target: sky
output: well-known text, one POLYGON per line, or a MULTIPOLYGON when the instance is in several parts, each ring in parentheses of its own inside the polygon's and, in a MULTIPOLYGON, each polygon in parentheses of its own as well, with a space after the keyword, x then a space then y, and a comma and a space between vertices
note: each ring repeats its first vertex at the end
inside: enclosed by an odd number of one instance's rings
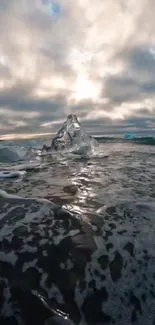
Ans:
POLYGON ((82 124, 90 134, 121 134, 127 132, 133 132, 139 134, 155 134, 155 25, 154 14, 155 4, 154 0, 75 0, 59 0, 55 1, 49 0, 0 0, 0 87, 0 138, 24 137, 29 135, 55 133, 59 128, 68 114, 76 114, 82 124))

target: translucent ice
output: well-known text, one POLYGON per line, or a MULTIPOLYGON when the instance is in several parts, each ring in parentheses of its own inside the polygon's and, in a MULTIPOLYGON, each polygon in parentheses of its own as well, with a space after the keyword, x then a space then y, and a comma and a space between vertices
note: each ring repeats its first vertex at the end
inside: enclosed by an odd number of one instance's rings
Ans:
POLYGON ((52 150, 56 151, 61 150, 67 150, 73 152, 71 153, 84 154, 90 152, 92 152, 94 149, 98 144, 98 142, 86 133, 81 126, 81 125, 76 116, 77 115, 69 115, 64 123, 61 128, 53 139, 50 147, 44 146, 43 149, 47 151, 52 150))

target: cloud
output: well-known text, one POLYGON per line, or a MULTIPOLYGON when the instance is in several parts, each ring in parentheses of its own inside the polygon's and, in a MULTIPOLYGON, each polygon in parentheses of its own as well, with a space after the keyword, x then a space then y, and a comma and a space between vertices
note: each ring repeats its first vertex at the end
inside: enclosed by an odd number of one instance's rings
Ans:
POLYGON ((136 2, 132 0, 127 1, 121 0, 97 0, 91 3, 87 0, 78 0, 74 2, 63 0, 56 0, 60 9, 60 14, 55 17, 49 7, 49 1, 43 0, 35 0, 31 2, 27 0, 20 0, 16 2, 12 0, 1 0, 0 7, 1 33, 0 56, 0 134, 15 133, 38 133, 55 132, 65 117, 71 113, 77 114, 86 128, 90 133, 119 132, 124 132, 125 129, 136 128, 137 132, 154 129, 155 97, 155 27, 153 8, 153 0, 136 2))

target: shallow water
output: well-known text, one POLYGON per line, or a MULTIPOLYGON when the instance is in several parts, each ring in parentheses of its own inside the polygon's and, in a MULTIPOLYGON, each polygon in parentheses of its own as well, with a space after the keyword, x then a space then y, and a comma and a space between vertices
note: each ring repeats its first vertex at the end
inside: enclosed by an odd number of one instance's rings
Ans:
MULTIPOLYGON (((72 220, 69 216, 66 224, 66 216, 63 211, 57 221, 57 215, 52 216, 48 215, 46 210, 54 209, 48 205, 39 203, 39 209, 34 202, 2 199, 1 204, 2 219, 4 214, 8 228, 3 224, 2 230, 0 234, 0 240, 3 244, 6 255, 11 253, 10 248, 18 252, 17 233, 21 231, 19 224, 20 216, 23 224, 27 227, 28 220, 26 249, 29 253, 35 247, 33 264, 31 262, 32 256, 27 255, 28 265, 35 266, 37 256, 38 264, 42 271, 41 283, 45 293, 60 302, 64 299, 69 311, 72 320, 78 324, 106 324, 129 325, 134 324, 138 325, 155 324, 155 292, 154 288, 155 268, 155 147, 122 143, 106 143, 99 146, 92 157, 86 158, 69 154, 49 155, 34 157, 28 160, 13 163, 1 164, 1 170, 15 169, 26 170, 26 174, 16 179, 0 179, 0 188, 10 193, 29 198, 46 198, 68 210, 76 213, 72 220), (48 273, 57 289, 51 289, 49 282, 45 284, 45 272, 48 268, 48 273), (13 230, 12 245, 5 244, 5 237, 10 235, 13 230), (50 262, 42 259, 40 249, 50 256, 50 262), (53 231, 52 237, 42 231, 46 228, 53 231), (38 220, 36 225, 32 222, 38 208, 38 220), (73 239, 67 243, 67 234, 73 239), (55 256, 58 252, 52 247, 57 247, 59 254, 55 256), (16 209, 12 211, 12 203, 16 209), (6 217, 6 206, 8 210, 6 217)), ((17 262, 14 267, 18 264, 23 255, 17 254, 17 262)), ((4 255, 1 249, 0 254, 0 261, 4 261, 4 255)), ((27 268, 23 261, 23 273, 27 268)), ((22 234, 21 237, 24 242, 26 236, 22 234)))
POLYGON ((100 144, 100 147, 96 149, 96 154, 88 159, 73 155, 64 155, 60 154, 55 156, 49 155, 28 161, 18 163, 14 163, 10 166, 5 164, 0 165, 1 170, 14 169, 24 169, 28 170, 25 176, 18 179, 8 180, 0 179, 0 187, 10 193, 17 194, 26 197, 38 197, 47 198, 55 202, 75 211, 96 213, 97 210, 105 206, 114 205, 120 200, 129 200, 133 202, 143 201, 147 203, 153 201, 155 196, 155 168, 155 148, 151 146, 140 146, 133 144, 100 144))

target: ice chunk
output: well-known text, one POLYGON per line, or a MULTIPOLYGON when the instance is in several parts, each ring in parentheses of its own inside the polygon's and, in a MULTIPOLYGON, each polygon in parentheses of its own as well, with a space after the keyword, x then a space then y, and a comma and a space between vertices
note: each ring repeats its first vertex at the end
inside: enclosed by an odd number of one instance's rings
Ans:
POLYGON ((20 146, 5 146, 7 145, 0 147, 0 162, 5 163, 17 162, 23 160, 28 160, 26 159, 31 158, 35 157, 35 153, 29 148, 24 147, 20 146))
POLYGON ((4 163, 7 162, 15 162, 19 160, 19 156, 18 156, 17 152, 13 151, 13 149, 12 148, 4 147, 6 146, 0 148, 0 162, 4 163))
MULTIPOLYGON (((76 116, 77 115, 69 115, 64 123, 61 128, 53 139, 50 147, 47 148, 49 152, 49 150, 56 150, 56 151, 61 150, 72 149, 70 150, 74 153, 82 154, 85 153, 94 149, 94 147, 98 145, 97 141, 90 136, 85 132, 81 126, 81 125, 76 116)), ((43 150, 47 149, 44 145, 43 150)))
POLYGON ((24 175, 26 172, 27 171, 0 171, 0 179, 8 179, 17 178, 24 175))

